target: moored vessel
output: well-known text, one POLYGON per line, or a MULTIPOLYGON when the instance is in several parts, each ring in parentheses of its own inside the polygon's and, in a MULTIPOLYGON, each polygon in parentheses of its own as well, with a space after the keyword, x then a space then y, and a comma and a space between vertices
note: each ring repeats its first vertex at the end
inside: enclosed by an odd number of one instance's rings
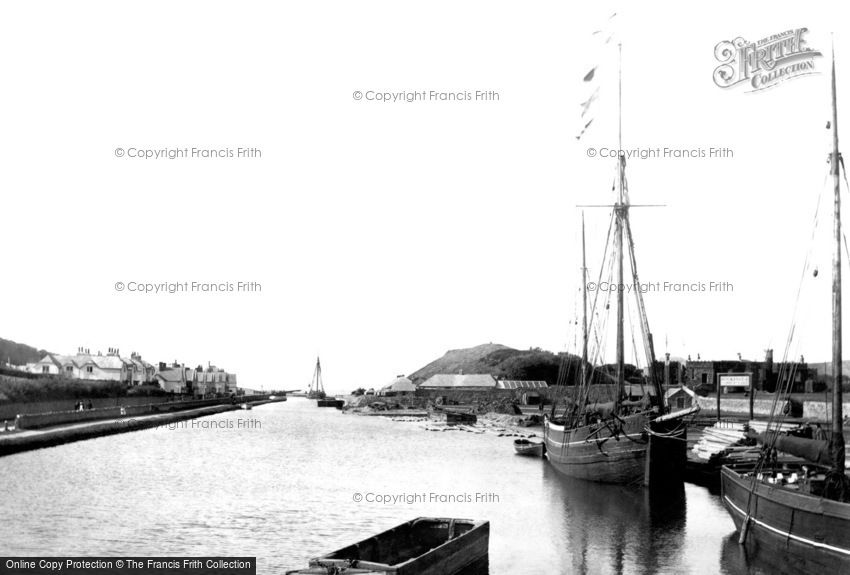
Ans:
POLYGON ((306 396, 309 399, 322 400, 326 398, 326 394, 324 390, 322 378, 322 369, 319 356, 317 359, 312 378, 306 396))
MULTIPOLYGON (((808 573, 850 573, 850 482, 847 478, 843 429, 842 358, 842 293, 841 270, 842 245, 840 177, 842 162, 838 144, 835 62, 833 53, 831 76, 832 120, 827 126, 832 128, 832 149, 829 157, 834 193, 832 301, 832 361, 833 385, 830 433, 827 438, 801 438, 782 436, 779 431, 784 415, 781 410, 773 409, 767 431, 759 437, 763 447, 760 459, 754 464, 724 466, 721 471, 721 494, 723 503, 732 518, 738 533, 738 542, 757 553, 769 555, 780 553, 795 572, 808 573), (806 459, 809 463, 779 463, 775 455, 778 450, 806 459)), ((807 277, 808 260, 802 277, 807 277)), ((793 337, 788 337, 788 348, 793 337)))
MULTIPOLYGON (((596 290, 592 307, 588 310, 588 282, 585 249, 585 227, 583 214, 581 227, 582 265, 582 308, 580 377, 571 398, 563 397, 562 413, 556 416, 556 401, 544 422, 544 436, 547 458, 556 469, 568 476, 606 483, 650 485, 653 478, 662 482, 682 480, 686 460, 686 424, 683 418, 698 411, 697 407, 670 413, 656 369, 655 351, 646 311, 642 290, 625 288, 640 286, 629 214, 632 207, 626 177, 626 156, 621 154, 617 158, 614 204, 590 206, 611 209, 611 219, 598 281, 593 283, 598 286, 605 284, 616 286, 616 359, 614 376, 596 372, 596 362, 591 362, 588 353, 589 326, 588 317, 597 318, 601 307, 609 309, 609 302, 599 302, 600 290, 596 290), (634 400, 626 394, 625 337, 625 291, 633 293, 646 369, 645 376, 638 385, 645 390, 641 399, 634 400), (614 398, 608 402, 590 401, 590 391, 593 381, 604 377, 613 380, 614 398), (626 256, 631 273, 628 279, 624 271, 626 256), (602 270, 607 270, 611 277, 602 277, 602 270), (608 245, 613 245, 613 253, 608 252, 608 245)), ((562 362, 559 383, 567 385, 565 371, 570 365, 562 362)), ((597 358, 602 347, 598 331, 595 336, 597 358)), ((622 150, 622 129, 618 139, 622 150)))

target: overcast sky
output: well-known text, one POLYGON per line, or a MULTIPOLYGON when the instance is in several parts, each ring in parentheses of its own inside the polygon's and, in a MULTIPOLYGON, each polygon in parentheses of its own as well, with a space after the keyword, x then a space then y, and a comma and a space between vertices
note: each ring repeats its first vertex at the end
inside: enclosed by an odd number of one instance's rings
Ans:
MULTIPOLYGON (((642 281, 671 283, 730 282, 734 291, 707 293, 647 293, 646 303, 658 355, 761 358, 769 346, 782 356, 819 193, 825 194, 812 258, 820 272, 808 291, 798 355, 826 361, 829 349, 830 188, 824 187, 829 149, 829 34, 840 17, 813 2, 632 3, 584 11, 576 2, 279 2, 15 3, 2 6, 0 29, 4 89, 0 92, 4 265, 2 337, 65 354, 79 347, 139 352, 149 361, 211 362, 238 373, 244 387, 306 388, 319 352, 330 392, 380 386, 452 349, 490 342, 558 351, 574 347, 580 263, 578 204, 611 203, 615 159, 588 157, 587 148, 617 148, 613 85, 600 74, 599 119, 579 142, 576 138, 586 70, 611 55, 595 51, 592 35, 614 10, 623 51, 623 147, 732 149, 732 158, 629 160, 631 202, 667 205, 631 211, 642 281), (741 36, 749 42, 805 26, 808 46, 823 51, 815 74, 757 92, 714 85, 715 44, 741 36), (259 281, 262 292, 145 294, 128 291, 131 283, 259 281), (127 157, 131 148, 260 148, 262 158, 144 159, 127 157), (499 101, 380 102, 369 100, 369 92, 496 90, 499 101)), ((598 273, 609 212, 587 209, 589 274, 598 273)), ((836 35, 839 102, 850 94, 850 42, 836 35)))

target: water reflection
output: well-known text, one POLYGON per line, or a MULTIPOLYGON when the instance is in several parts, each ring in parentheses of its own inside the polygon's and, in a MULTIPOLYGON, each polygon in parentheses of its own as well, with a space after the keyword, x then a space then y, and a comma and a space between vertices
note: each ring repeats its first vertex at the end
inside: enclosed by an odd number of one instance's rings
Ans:
POLYGON ((742 573, 747 573, 751 575, 793 575, 810 571, 805 569, 805 565, 795 565, 801 560, 786 553, 772 549, 762 549, 757 546, 753 537, 749 537, 744 545, 738 544, 738 533, 734 532, 722 540, 721 561, 722 573, 731 575, 742 573))
POLYGON ((571 573, 611 573, 618 574, 643 570, 652 573, 667 569, 678 561, 681 551, 686 515, 685 491, 682 483, 658 490, 591 483, 564 477, 547 464, 544 474, 546 481, 554 487, 552 504, 560 506, 560 520, 564 536, 564 565, 569 565, 571 573))

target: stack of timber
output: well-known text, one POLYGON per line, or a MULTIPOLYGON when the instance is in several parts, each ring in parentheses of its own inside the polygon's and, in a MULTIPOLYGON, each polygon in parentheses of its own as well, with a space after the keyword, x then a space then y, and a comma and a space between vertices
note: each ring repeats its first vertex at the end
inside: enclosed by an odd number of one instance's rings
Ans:
POLYGON ((719 484, 721 466, 730 463, 748 462, 757 460, 759 455, 759 449, 746 435, 747 425, 742 423, 721 421, 703 430, 699 439, 688 453, 686 468, 686 475, 689 480, 701 484, 715 485, 719 484))
MULTIPOLYGON (((799 428, 799 424, 795 422, 787 422, 779 423, 775 422, 770 425, 771 431, 786 432, 799 428)), ((748 428, 761 434, 764 434, 768 427, 768 421, 750 420, 748 424, 748 428)))
POLYGON ((709 427, 703 430, 702 436, 693 448, 693 452, 699 459, 708 460, 720 456, 741 445, 747 440, 745 424, 726 422, 717 422, 713 427, 709 427))
MULTIPOLYGON (((698 483, 714 484, 720 481, 720 466, 727 465, 757 462, 762 448, 747 433, 755 431, 763 435, 768 425, 767 421, 752 420, 747 423, 724 421, 716 422, 714 426, 705 428, 699 439, 688 452, 687 471, 690 479, 698 483)), ((784 434, 799 427, 797 423, 784 423, 771 424, 771 430, 784 434)), ((798 459, 785 454, 780 454, 782 461, 795 461, 798 459)))

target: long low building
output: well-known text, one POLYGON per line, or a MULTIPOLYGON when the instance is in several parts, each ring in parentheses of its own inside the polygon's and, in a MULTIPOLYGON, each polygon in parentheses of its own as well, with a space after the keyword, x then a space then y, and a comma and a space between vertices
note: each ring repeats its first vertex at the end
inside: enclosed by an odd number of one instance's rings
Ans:
POLYGON ((478 388, 489 389, 496 388, 497 384, 496 380, 490 374, 437 374, 432 376, 418 386, 423 389, 444 389, 467 388, 478 388))

